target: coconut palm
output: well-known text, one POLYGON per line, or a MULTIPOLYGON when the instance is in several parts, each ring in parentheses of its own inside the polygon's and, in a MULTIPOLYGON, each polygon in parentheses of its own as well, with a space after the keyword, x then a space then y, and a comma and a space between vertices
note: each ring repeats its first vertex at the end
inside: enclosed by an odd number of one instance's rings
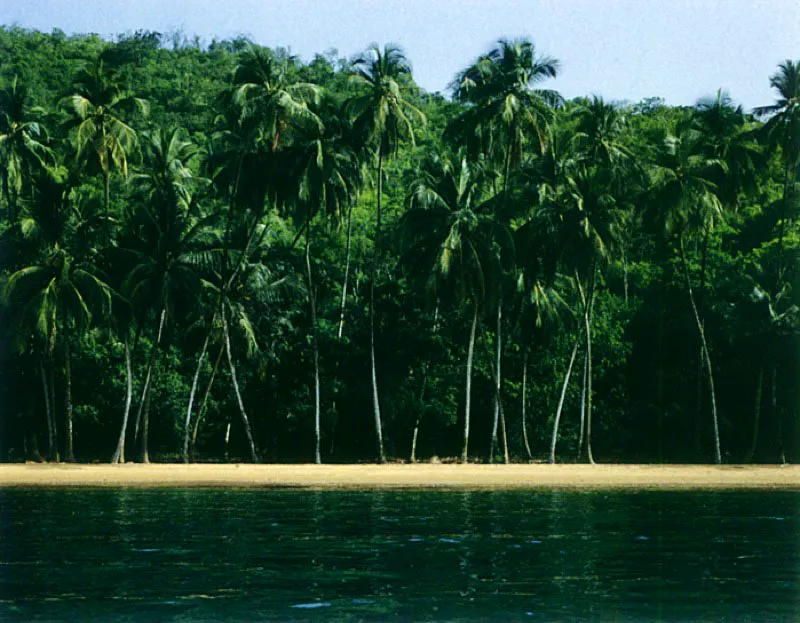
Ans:
POLYGON ((14 271, 5 282, 4 295, 16 311, 18 321, 23 330, 39 340, 48 367, 41 367, 48 423, 50 458, 58 461, 55 392, 55 359, 57 349, 63 350, 65 383, 66 460, 74 462, 71 357, 71 341, 90 326, 94 318, 110 310, 111 291, 94 260, 95 253, 89 241, 91 237, 85 227, 87 221, 71 199, 70 187, 63 169, 47 169, 37 179, 33 200, 23 212, 19 225, 23 237, 32 242, 38 250, 36 262, 14 271))
POLYGON ((67 129, 74 129, 77 159, 92 171, 98 172, 102 176, 104 192, 103 215, 106 222, 106 235, 110 242, 110 182, 112 171, 117 170, 127 177, 128 159, 138 147, 137 132, 121 118, 126 110, 134 109, 146 115, 150 106, 147 101, 130 95, 123 90, 116 72, 108 67, 101 56, 78 72, 73 82, 74 93, 61 100, 61 107, 71 116, 66 125, 67 129))
POLYGON ((468 461, 471 414, 471 385, 476 332, 482 308, 498 275, 504 272, 503 261, 507 261, 513 247, 508 229, 492 218, 492 209, 484 200, 488 178, 480 163, 471 163, 463 156, 432 155, 422 166, 410 188, 410 209, 403 217, 401 228, 403 260, 410 274, 422 279, 427 289, 434 292, 443 303, 460 307, 467 303, 471 309, 470 333, 468 339, 463 443, 461 457, 462 462, 468 461))
POLYGON ((147 136, 146 153, 147 172, 136 176, 137 201, 131 214, 129 227, 122 239, 121 252, 131 267, 123 285, 123 292, 142 317, 149 310, 155 312, 157 320, 154 343, 148 363, 137 419, 137 432, 140 420, 143 425, 142 457, 145 462, 149 461, 148 447, 149 405, 152 372, 164 329, 169 319, 191 312, 203 292, 214 288, 207 278, 208 272, 219 265, 220 237, 214 226, 218 224, 218 214, 204 215, 197 202, 197 186, 203 182, 194 176, 188 164, 196 151, 190 142, 182 139, 180 130, 162 130, 147 136))
POLYGON ((375 149, 377 185, 376 194, 376 223, 374 233, 373 254, 370 272, 369 316, 370 328, 370 352, 373 410, 379 462, 385 462, 385 456, 379 397, 375 351, 375 287, 382 229, 382 211, 384 160, 396 153, 401 142, 407 140, 414 144, 414 122, 425 120, 423 113, 405 98, 411 78, 411 67, 401 48, 389 43, 382 49, 373 44, 353 62, 351 81, 358 94, 348 101, 346 107, 352 118, 354 130, 366 150, 375 149))
POLYGON ((356 194, 359 177, 359 167, 356 155, 349 147, 342 131, 345 127, 342 120, 338 119, 335 107, 329 102, 324 117, 326 121, 324 128, 316 127, 297 134, 294 145, 286 149, 285 157, 289 164, 290 171, 286 178, 285 199, 305 228, 305 263, 312 336, 314 377, 315 463, 321 463, 320 388, 317 306, 311 259, 312 234, 315 217, 319 215, 339 223, 349 209, 356 194))
POLYGON ((770 79, 770 85, 779 93, 775 104, 755 108, 754 112, 760 116, 771 115, 764 129, 769 144, 780 147, 784 163, 783 198, 780 220, 779 249, 780 257, 778 271, 778 280, 779 284, 783 281, 784 263, 784 242, 787 220, 792 219, 793 200, 800 161, 800 61, 787 60, 779 65, 778 71, 770 79))
POLYGON ((32 167, 40 169, 45 165, 53 162, 52 153, 46 144, 46 134, 42 125, 37 119, 42 110, 29 107, 29 99, 26 87, 15 76, 10 85, 0 92, 0 175, 3 179, 0 191, 8 209, 8 220, 12 223, 16 221, 18 207, 17 203, 27 178, 29 180, 32 167))
POLYGON ((686 123, 680 123, 671 131, 667 131, 661 142, 652 171, 653 200, 650 205, 657 211, 651 218, 656 222, 660 223, 665 233, 674 238, 678 247, 681 266, 694 320, 699 334, 711 401, 714 436, 714 452, 716 464, 722 461, 713 370, 709 346, 690 273, 685 244, 688 238, 706 235, 723 217, 723 207, 718 195, 718 187, 712 180, 719 176, 719 169, 724 166, 718 159, 708 158, 702 151, 700 134, 686 123))

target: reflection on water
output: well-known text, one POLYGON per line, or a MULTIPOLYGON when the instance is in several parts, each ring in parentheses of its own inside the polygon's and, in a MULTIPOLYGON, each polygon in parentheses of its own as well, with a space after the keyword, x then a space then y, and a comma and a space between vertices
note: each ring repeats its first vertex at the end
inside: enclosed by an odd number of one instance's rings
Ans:
POLYGON ((654 621, 800 621, 800 492, 604 492, 534 491, 528 492, 192 490, 40 490, 0 489, 0 621, 60 620, 173 621, 257 620, 286 621, 562 621, 579 620, 654 621))

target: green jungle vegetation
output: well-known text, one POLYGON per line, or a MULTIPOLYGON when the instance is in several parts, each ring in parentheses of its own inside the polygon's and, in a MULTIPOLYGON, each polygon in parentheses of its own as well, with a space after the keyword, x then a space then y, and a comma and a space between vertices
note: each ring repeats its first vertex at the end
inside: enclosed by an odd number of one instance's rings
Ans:
POLYGON ((210 42, 142 31, 106 41, 95 35, 65 36, 3 26, 0 30, 0 396, 0 457, 4 460, 345 462, 428 459, 659 462, 787 462, 800 458, 799 276, 800 61, 778 62, 770 81, 775 99, 748 113, 721 92, 690 107, 672 107, 655 97, 632 105, 589 97, 566 100, 557 92, 559 63, 526 40, 501 40, 454 78, 449 95, 425 93, 414 82, 409 61, 398 46, 372 47, 350 60, 331 50, 304 63, 284 49, 269 49, 241 39, 210 42))

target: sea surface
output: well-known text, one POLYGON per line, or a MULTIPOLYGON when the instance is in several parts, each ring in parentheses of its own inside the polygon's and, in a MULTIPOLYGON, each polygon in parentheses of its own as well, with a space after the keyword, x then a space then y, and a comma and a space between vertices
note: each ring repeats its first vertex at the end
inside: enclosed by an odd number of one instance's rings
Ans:
POLYGON ((197 489, 10 489, 0 489, 0 621, 667 621, 800 622, 800 492, 404 491, 348 491, 197 489))

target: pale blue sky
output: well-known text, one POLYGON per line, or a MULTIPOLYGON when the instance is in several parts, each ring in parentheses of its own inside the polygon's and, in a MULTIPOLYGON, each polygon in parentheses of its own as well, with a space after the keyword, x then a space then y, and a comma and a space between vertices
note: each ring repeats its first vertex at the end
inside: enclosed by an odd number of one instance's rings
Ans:
POLYGON ((663 96, 669 104, 690 104, 722 87, 747 108, 773 102, 768 80, 783 59, 800 59, 800 0, 227 0, 0 0, 0 23, 47 31, 57 27, 68 33, 93 32, 106 36, 139 29, 167 32, 178 29, 206 40, 246 35, 262 45, 287 47, 306 60, 332 47, 349 58, 371 43, 393 41, 402 45, 413 64, 417 81, 429 91, 444 91, 454 74, 488 49, 500 37, 530 36, 540 52, 561 60, 561 74, 547 85, 570 97, 597 93, 607 99, 636 101, 649 96, 663 96))

